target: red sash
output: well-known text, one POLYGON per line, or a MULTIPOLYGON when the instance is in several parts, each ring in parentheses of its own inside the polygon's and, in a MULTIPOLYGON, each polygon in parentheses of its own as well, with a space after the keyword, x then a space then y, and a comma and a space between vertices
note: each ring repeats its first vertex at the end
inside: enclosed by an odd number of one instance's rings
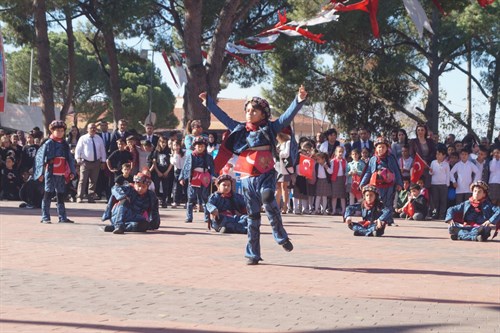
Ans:
POLYGON ((193 171, 192 173, 192 177, 190 182, 191 186, 195 187, 199 187, 203 186, 204 187, 208 187, 210 183, 211 179, 211 176, 209 172, 205 172, 193 171))
POLYGON ((234 167, 234 171, 252 176, 256 176, 268 172, 274 168, 274 162, 272 154, 270 151, 264 151, 244 150, 239 156, 234 167))
POLYGON ((56 157, 53 159, 52 170, 53 175, 55 175, 64 176, 66 172, 66 159, 63 157, 56 157))

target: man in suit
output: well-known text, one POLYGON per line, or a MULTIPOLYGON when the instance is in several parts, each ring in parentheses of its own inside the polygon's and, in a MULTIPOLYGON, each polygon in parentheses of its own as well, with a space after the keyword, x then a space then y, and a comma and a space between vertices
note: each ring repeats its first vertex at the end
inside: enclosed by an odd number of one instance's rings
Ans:
POLYGON ((151 142, 154 148, 156 148, 159 139, 158 135, 154 134, 154 126, 151 124, 147 124, 146 123, 145 128, 146 133, 142 136, 141 140, 145 140, 151 142))
POLYGON ((367 148, 370 154, 370 156, 373 155, 374 147, 373 141, 370 140, 370 137, 371 133, 365 128, 361 128, 358 130, 358 134, 360 139, 359 141, 354 143, 352 147, 354 150, 354 148, 359 149, 360 153, 363 148, 367 148))
POLYGON ((99 126, 100 132, 97 133, 103 140, 105 146, 106 152, 108 152, 110 147, 111 141, 111 133, 108 132, 108 122, 104 120, 102 120, 99 124, 99 126))
POLYGON ((111 136, 111 140, 108 152, 108 156, 113 152, 117 150, 118 149, 117 144, 117 139, 122 138, 126 140, 128 136, 132 135, 127 129, 128 124, 127 120, 123 119, 118 120, 118 124, 117 128, 113 131, 111 136))
POLYGON ((359 142, 358 133, 356 129, 351 129, 349 132, 349 134, 350 140, 348 141, 344 144, 345 150, 345 155, 347 160, 350 161, 351 159, 351 153, 354 148, 354 144, 357 142, 359 142))

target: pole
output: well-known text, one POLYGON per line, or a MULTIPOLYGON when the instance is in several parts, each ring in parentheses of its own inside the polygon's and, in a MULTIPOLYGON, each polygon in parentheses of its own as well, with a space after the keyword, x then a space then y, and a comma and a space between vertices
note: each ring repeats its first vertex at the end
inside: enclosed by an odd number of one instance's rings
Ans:
POLYGON ((151 65, 150 82, 149 107, 149 119, 150 123, 152 121, 151 116, 152 110, 153 92, 153 85, 154 67, 154 50, 150 50, 152 51, 151 65))
POLYGON ((33 68, 33 62, 34 52, 32 48, 31 50, 30 69, 29 78, 29 82, 28 101, 28 105, 31 106, 32 94, 32 86, 33 68))

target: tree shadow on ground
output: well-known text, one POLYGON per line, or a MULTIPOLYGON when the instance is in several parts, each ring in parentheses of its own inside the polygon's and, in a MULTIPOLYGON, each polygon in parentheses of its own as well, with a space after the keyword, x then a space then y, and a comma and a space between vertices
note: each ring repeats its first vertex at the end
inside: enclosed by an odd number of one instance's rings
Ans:
MULTIPOLYGON (((125 326, 68 322, 46 321, 12 320, 10 319, 0 319, 0 323, 20 325, 51 326, 62 328, 73 328, 103 331, 113 331, 137 333, 186 333, 190 332, 201 333, 222 333, 223 331, 214 330, 192 329, 185 329, 162 327, 125 326)), ((298 333, 320 333, 335 332, 358 333, 384 333, 419 332, 432 330, 434 328, 440 328, 442 329, 453 325, 447 324, 418 324, 413 325, 394 325, 362 327, 354 327, 333 329, 313 330, 308 330, 294 331, 298 333)), ((244 328, 238 330, 244 332, 244 328)))
POLYGON ((472 273, 460 272, 440 271, 426 270, 404 269, 378 268, 354 268, 328 267, 316 266, 294 265, 282 264, 262 263, 262 265, 278 266, 285 267, 300 268, 304 268, 318 270, 326 270, 344 272, 360 273, 373 274, 397 274, 420 275, 424 274, 429 275, 447 276, 470 277, 483 277, 500 278, 500 274, 490 274, 472 273))
POLYGON ((471 301, 463 300, 438 299, 431 298, 409 297, 369 297, 364 298, 374 299, 387 300, 395 301, 394 300, 400 301, 417 302, 436 303, 457 304, 479 305, 483 305, 492 310, 500 311, 500 306, 498 306, 498 303, 492 302, 471 301))

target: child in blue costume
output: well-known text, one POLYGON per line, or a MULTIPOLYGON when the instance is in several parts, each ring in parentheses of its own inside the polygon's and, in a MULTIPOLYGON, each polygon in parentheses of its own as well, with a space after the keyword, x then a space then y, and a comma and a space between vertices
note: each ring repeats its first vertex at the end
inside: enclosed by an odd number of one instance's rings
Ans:
POLYGON ((451 225, 449 227, 450 239, 455 240, 486 241, 490 235, 492 228, 497 225, 500 219, 500 207, 491 203, 488 197, 488 184, 481 180, 471 183, 470 187, 472 195, 468 200, 452 207, 448 208, 445 220, 451 225))
POLYGON ((67 217, 64 201, 67 181, 72 180, 76 174, 74 157, 71 153, 69 144, 64 139, 66 128, 66 124, 62 121, 55 120, 49 126, 50 136, 40 148, 35 156, 34 169, 34 179, 44 183, 44 194, 41 207, 42 209, 41 223, 51 224, 50 209, 51 200, 55 192, 57 195, 57 202, 56 206, 58 215, 59 223, 75 223, 67 217))
POLYGON ((217 192, 213 193, 209 198, 206 206, 211 218, 210 225, 215 231, 222 233, 233 233, 246 234, 248 224, 246 212, 246 205, 243 196, 240 194, 232 191, 232 186, 233 180, 230 175, 224 174, 217 178, 216 182, 217 188, 217 192))
POLYGON ((152 181, 150 177, 141 172, 133 177, 134 185, 130 185, 114 186, 111 191, 112 194, 102 217, 103 221, 110 219, 111 224, 104 227, 104 232, 112 232, 115 234, 122 234, 125 232, 145 232, 148 230, 155 230, 159 228, 160 222, 158 199, 154 191, 148 189, 152 181))
POLYGON ((200 135, 193 142, 192 153, 186 156, 186 160, 178 180, 181 186, 183 186, 188 182, 188 200, 186 210, 186 223, 191 223, 193 220, 193 207, 197 202, 202 204, 204 208, 204 222, 209 222, 209 215, 206 206, 208 200, 211 184, 212 177, 215 177, 215 170, 212 156, 206 152, 207 143, 206 139, 200 135))
POLYGON ((384 234, 386 224, 390 224, 393 223, 392 212, 380 201, 378 191, 376 187, 372 185, 367 185, 362 189, 363 198, 361 203, 348 206, 344 215, 344 219, 350 229, 354 231, 354 236, 372 236, 379 237, 384 234), (362 222, 353 222, 353 218, 357 212, 361 213, 362 222))
POLYGON ((389 143, 385 137, 378 137, 374 143, 375 149, 374 157, 372 156, 369 161, 364 174, 360 183, 360 188, 368 184, 375 186, 379 192, 380 198, 386 208, 388 208, 392 213, 396 191, 400 191, 403 186, 402 176, 396 158, 388 152, 389 143))
POLYGON ((245 254, 248 265, 255 265, 262 261, 260 247, 260 229, 261 219, 260 210, 263 205, 271 226, 274 240, 288 252, 293 250, 293 246, 283 226, 281 214, 275 198, 277 174, 274 168, 273 152, 275 152, 277 134, 290 124, 295 115, 299 112, 307 96, 307 92, 302 85, 297 96, 285 112, 276 121, 270 121, 271 112, 269 104, 266 100, 256 97, 246 103, 245 108, 246 123, 241 123, 234 120, 218 107, 213 99, 204 92, 199 96, 211 113, 229 129, 231 133, 225 143, 226 147, 239 157, 233 169, 241 174, 241 181, 248 212, 248 241, 245 254))

